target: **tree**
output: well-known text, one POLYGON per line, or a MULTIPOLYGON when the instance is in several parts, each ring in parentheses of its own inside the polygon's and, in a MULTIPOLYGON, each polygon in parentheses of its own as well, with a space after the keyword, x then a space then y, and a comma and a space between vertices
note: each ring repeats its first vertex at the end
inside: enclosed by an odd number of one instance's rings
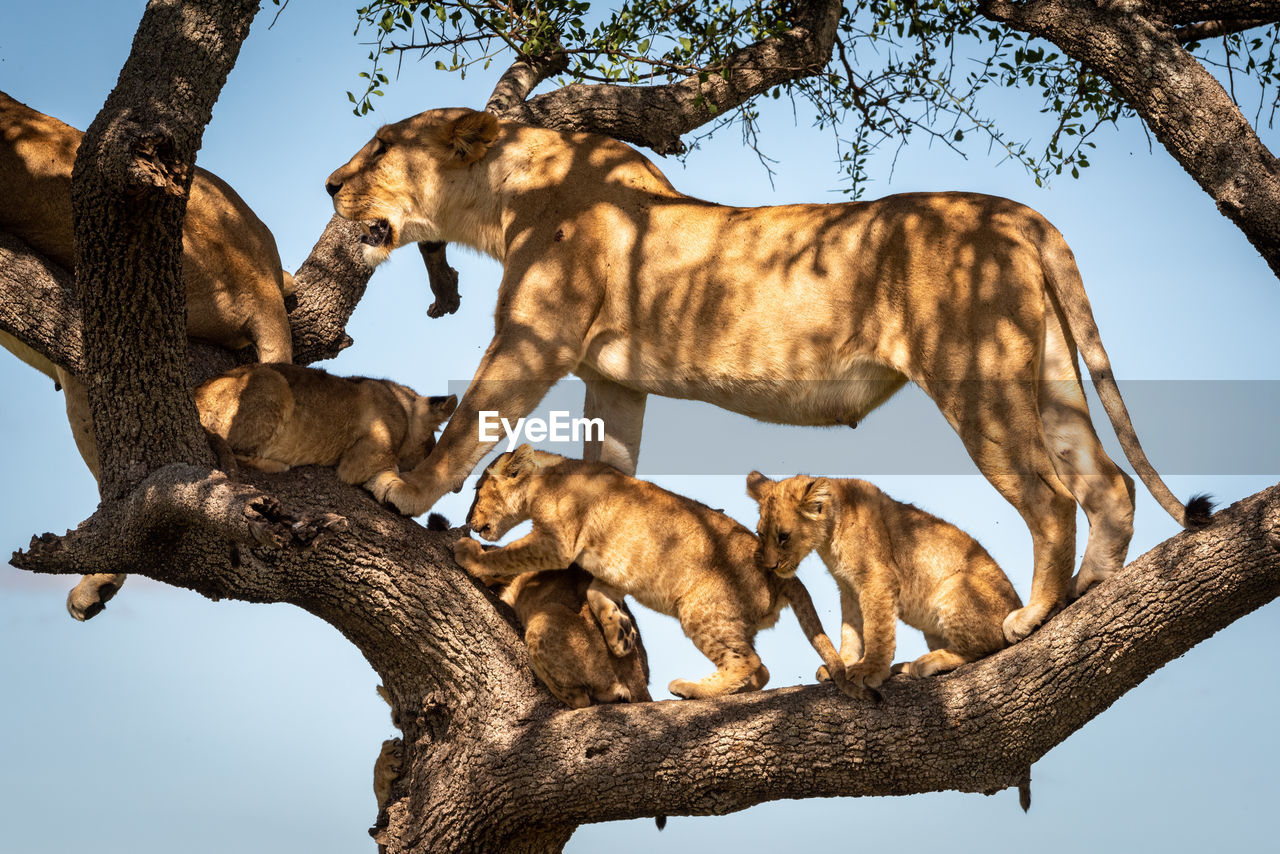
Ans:
MULTIPOLYGON (((94 334, 113 341, 131 325, 126 313, 139 300, 115 300, 111 296, 140 279, 170 305, 181 299, 171 260, 138 235, 167 230, 171 248, 181 216, 158 202, 145 223, 109 240, 95 226, 82 233, 89 259, 78 271, 80 291, 91 281, 105 282, 96 309, 83 301, 86 349, 77 350, 76 303, 56 271, 18 247, 5 247, 3 326, 60 363, 87 369, 96 378, 95 412, 115 406, 98 441, 116 450, 107 501, 87 524, 65 538, 43 538, 15 561, 28 569, 81 573, 125 568, 218 597, 293 602, 340 628, 366 655, 389 687, 404 731, 406 770, 383 837, 391 849, 556 850, 581 821, 654 814, 718 813, 785 796, 942 790, 984 791, 1013 784, 1041 754, 1176 654, 1277 594, 1277 496, 1273 489, 1226 512, 1209 531, 1180 536, 1137 562, 1124 576, 1088 597, 1018 647, 947 679, 898 687, 881 708, 853 704, 829 689, 811 686, 713 702, 561 713, 525 667, 509 621, 455 569, 444 538, 376 507, 364 495, 321 476, 257 476, 235 484, 209 471, 198 442, 170 441, 191 426, 184 391, 171 366, 169 385, 142 385, 136 378, 165 376, 164 364, 180 364, 186 347, 179 330, 134 323, 140 347, 158 357, 140 371, 128 361, 93 363, 94 334), (93 246, 138 246, 130 255, 139 273, 113 284, 107 273, 93 274, 93 246), (187 426, 163 427, 150 414, 157 394, 172 394, 163 411, 187 426), (938 747, 926 756, 902 746, 925 737, 938 747), (166 441, 130 430, 131 422, 154 427, 166 441), (1074 639, 1083 632, 1096 640, 1085 649, 1074 639), (28 311, 11 311, 38 292, 28 311)), ((203 73, 203 61, 190 61, 194 102, 211 104, 253 13, 252 4, 196 4, 197 38, 176 34, 168 3, 150 8, 120 85, 131 97, 160 110, 171 99, 142 70, 150 52, 203 43, 217 32, 211 63, 222 72, 203 73)), ((292 316, 300 361, 333 351, 369 273, 347 252, 336 223, 298 276, 303 304, 292 316)), ((152 146, 157 154, 152 176, 187 173, 207 110, 135 122, 133 139, 150 140, 149 127, 164 123, 176 141, 152 146)), ((518 107, 541 72, 536 63, 519 63, 505 77, 498 93, 518 107)), ((591 92, 564 115, 591 115, 591 92)), ((113 192, 87 183, 86 200, 113 192)))

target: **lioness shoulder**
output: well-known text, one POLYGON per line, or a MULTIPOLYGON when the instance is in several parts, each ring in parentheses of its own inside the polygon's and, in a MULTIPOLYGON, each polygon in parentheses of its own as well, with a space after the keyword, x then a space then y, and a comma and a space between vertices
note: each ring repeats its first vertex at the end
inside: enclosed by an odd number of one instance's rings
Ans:
POLYGON ((398 383, 383 379, 337 377, 319 369, 283 364, 255 364, 241 366, 201 384, 194 393, 203 427, 226 441, 240 462, 264 471, 284 471, 294 466, 311 464, 337 467, 338 476, 347 483, 367 485, 421 462, 434 446, 435 432, 456 407, 456 396, 425 397, 398 383))
POLYGON ((840 588, 843 622, 841 656, 850 678, 874 688, 891 674, 897 618, 924 633, 931 652, 892 669, 919 677, 944 672, 1003 648, 1007 642, 1002 626, 1007 616, 1022 604, 1007 576, 979 543, 955 526, 913 506, 893 499, 863 480, 798 476, 775 482, 754 471, 747 478, 748 492, 760 504, 759 557, 763 565, 790 572, 814 549, 820 554, 840 588))

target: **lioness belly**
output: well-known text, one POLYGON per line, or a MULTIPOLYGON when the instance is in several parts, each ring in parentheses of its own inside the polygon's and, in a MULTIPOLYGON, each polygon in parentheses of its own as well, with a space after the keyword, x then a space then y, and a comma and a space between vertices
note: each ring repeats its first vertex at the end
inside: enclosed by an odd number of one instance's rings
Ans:
POLYGON ((621 342, 599 348, 591 367, 605 377, 628 387, 661 396, 699 400, 767 422, 821 426, 856 423, 900 389, 907 379, 901 372, 868 358, 851 358, 839 364, 781 366, 766 359, 752 364, 728 365, 710 358, 705 363, 671 364, 659 358, 646 359, 643 349, 621 342))

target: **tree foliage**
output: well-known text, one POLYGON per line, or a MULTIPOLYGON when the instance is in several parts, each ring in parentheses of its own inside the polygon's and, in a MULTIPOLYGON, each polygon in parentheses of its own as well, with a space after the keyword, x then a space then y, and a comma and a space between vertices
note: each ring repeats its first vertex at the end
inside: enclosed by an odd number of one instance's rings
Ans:
MULTIPOLYGON (((770 97, 790 99, 833 137, 846 191, 860 197, 866 186, 869 153, 922 137, 966 156, 975 140, 999 157, 1021 163, 1038 183, 1065 172, 1075 177, 1087 166, 1097 130, 1136 115, 1104 78, 1046 41, 982 16, 979 3, 967 0, 850 0, 841 10, 833 58, 821 71, 773 86, 770 97), (1047 120, 1028 130, 1023 122, 1001 123, 1000 92, 1013 87, 1031 91, 1047 120)), ((378 0, 358 9, 356 33, 372 39, 364 91, 347 93, 359 115, 368 113, 409 55, 434 63, 434 68, 466 75, 468 69, 521 58, 563 57, 566 68, 557 82, 647 84, 726 73, 727 60, 744 46, 785 32, 794 25, 800 3, 729 0, 629 0, 614 10, 585 0, 543 0, 539 2, 378 0)), ((1255 120, 1272 121, 1280 101, 1280 73, 1275 60, 1280 23, 1234 31, 1186 26, 1177 34, 1197 58, 1229 83, 1233 98, 1250 96, 1255 120)), ((768 166, 757 107, 749 101, 718 117, 701 135, 734 126, 768 166)))

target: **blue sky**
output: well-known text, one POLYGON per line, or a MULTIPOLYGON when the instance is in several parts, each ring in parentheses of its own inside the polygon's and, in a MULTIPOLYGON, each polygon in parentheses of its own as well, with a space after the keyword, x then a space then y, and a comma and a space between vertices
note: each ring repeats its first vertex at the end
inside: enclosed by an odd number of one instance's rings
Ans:
MULTIPOLYGON (((62 606, 71 579, 35 577, 4 566, 0 584, 0 852, 372 851, 372 763, 391 726, 370 666, 334 629, 293 607, 219 603, 133 577, 103 615, 84 625, 70 620, 62 606)), ((747 851, 857 844, 971 851, 1192 850, 1259 850, 1270 842, 1280 744, 1273 721, 1277 698, 1269 664, 1255 668, 1280 628, 1275 604, 1245 618, 1168 666, 1045 757, 1034 769, 1034 807, 1022 816, 1013 793, 777 802, 724 818, 673 818, 660 838, 648 820, 582 827, 569 851, 700 851, 713 842, 747 851)), ((1255 252, 1168 155, 1134 124, 1099 136, 1100 150, 1082 179, 1039 189, 1019 168, 974 149, 968 160, 922 145, 904 150, 888 183, 890 157, 873 158, 871 195, 912 190, 972 190, 1014 197, 1044 212, 1066 235, 1078 258, 1102 334, 1140 434, 1176 494, 1207 490, 1227 504, 1280 479, 1273 437, 1280 400, 1274 330, 1280 314, 1280 287, 1255 252)), ((198 162, 231 183, 275 233, 286 269, 297 269, 331 213, 322 180, 385 122, 436 106, 482 106, 499 69, 460 80, 409 60, 372 117, 354 118, 346 98, 368 51, 351 37, 354 2, 293 3, 269 31, 271 7, 259 17, 213 115, 198 162)), ((651 404, 642 456, 655 480, 755 524, 742 476, 753 467, 781 475, 816 467, 796 450, 836 437, 849 448, 824 474, 859 474, 963 527, 987 546, 1025 597, 1030 583, 1030 543, 1023 523, 975 471, 938 414, 904 396, 849 435, 787 427, 765 431, 697 404, 651 404), (699 475, 662 462, 672 442, 721 444, 737 436, 741 459, 699 475)), ((426 318, 431 299, 418 253, 404 250, 378 270, 348 330, 357 343, 328 367, 337 372, 392 377, 430 394, 466 383, 491 335, 498 265, 456 249, 452 260, 462 275, 462 310, 447 319, 426 318)), ((66 2, 55 7, 9 3, 0 8, 0 90, 83 129, 117 78, 140 13, 137 2, 66 2)), ((71 528, 93 512, 97 493, 71 442, 60 397, 44 377, 0 353, 0 384, 10 402, 0 408, 0 550, 23 548, 32 534, 71 528)), ((840 200, 833 145, 783 104, 770 104, 764 145, 779 162, 774 187, 735 134, 726 132, 682 163, 662 164, 675 186, 694 195, 736 205, 840 200)), ((670 678, 700 676, 708 666, 671 619, 645 612, 640 619, 660 699, 670 678)), ((777 686, 810 681, 817 662, 788 615, 757 644, 777 686)), ((1176 532, 1174 524, 1140 488, 1132 557, 1176 532)), ((821 564, 813 559, 801 570, 831 630, 837 625, 836 593, 821 564)), ((1037 102, 1013 92, 999 102, 1008 122, 1035 127, 1037 102)), ((917 632, 899 632, 900 659, 924 649, 917 632)), ((448 497, 438 509, 460 521, 470 497, 448 497)))

